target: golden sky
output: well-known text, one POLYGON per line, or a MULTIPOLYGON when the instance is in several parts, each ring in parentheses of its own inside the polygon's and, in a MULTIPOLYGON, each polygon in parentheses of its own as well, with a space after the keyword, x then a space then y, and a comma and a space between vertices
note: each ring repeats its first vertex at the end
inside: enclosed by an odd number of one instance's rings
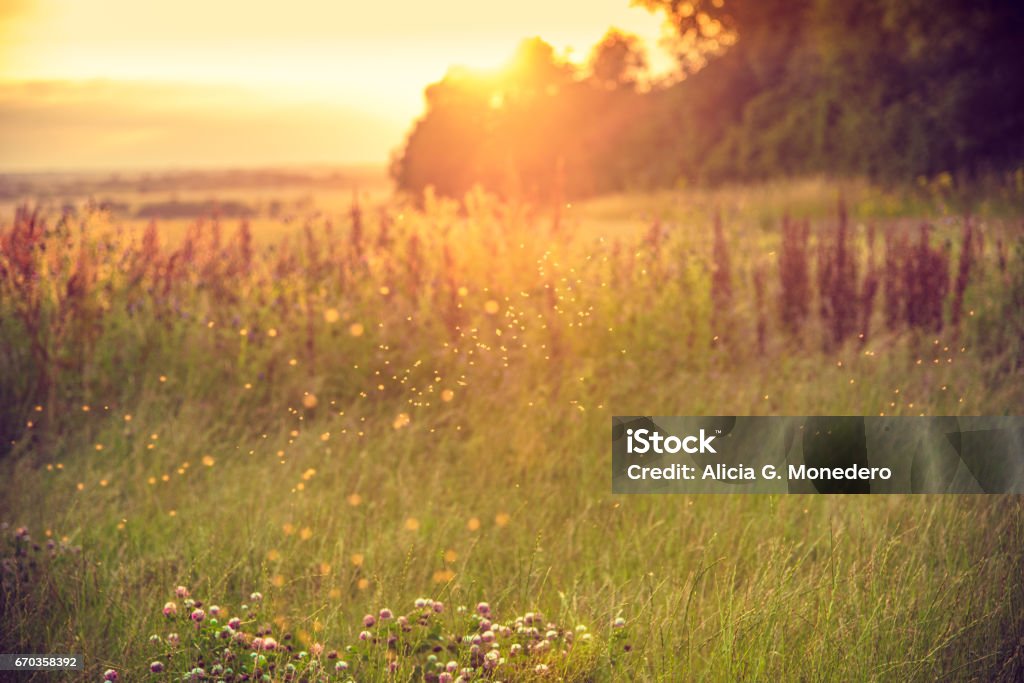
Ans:
POLYGON ((0 168, 35 169, 384 162, 422 110, 422 88, 442 77, 450 66, 497 67, 510 57, 520 39, 538 35, 580 62, 611 25, 639 34, 653 51, 662 27, 659 18, 622 0, 519 0, 509 3, 468 0, 365 2, 337 0, 0 0, 0 151, 0 168))

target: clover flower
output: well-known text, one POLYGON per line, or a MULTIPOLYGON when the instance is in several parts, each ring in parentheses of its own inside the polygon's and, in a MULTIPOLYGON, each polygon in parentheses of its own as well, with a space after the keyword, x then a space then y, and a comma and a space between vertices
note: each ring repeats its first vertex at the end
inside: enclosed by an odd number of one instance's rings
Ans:
POLYGON ((374 626, 376 620, 374 616, 370 614, 366 614, 363 619, 363 625, 368 628, 374 626))
POLYGON ((204 610, 197 608, 190 613, 190 619, 198 624, 204 620, 206 616, 204 610))
POLYGON ((183 599, 189 597, 190 595, 189 589, 187 587, 179 585, 175 590, 175 594, 179 599, 183 599))
POLYGON ((149 665, 149 670, 154 673, 160 673, 164 671, 164 664, 159 661, 154 661, 149 665))
POLYGON ((117 681, 119 677, 117 671, 113 669, 109 669, 104 672, 104 681, 117 681))
POLYGON ((164 606, 162 611, 165 617, 169 618, 173 618, 177 613, 177 607, 176 603, 172 602, 167 602, 164 606))

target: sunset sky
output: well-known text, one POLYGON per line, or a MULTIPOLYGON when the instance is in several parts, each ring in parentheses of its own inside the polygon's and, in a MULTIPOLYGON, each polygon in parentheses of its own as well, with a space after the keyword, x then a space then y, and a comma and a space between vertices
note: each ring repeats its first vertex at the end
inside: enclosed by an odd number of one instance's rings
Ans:
MULTIPOLYGON (((653 53, 662 26, 659 18, 622 0, 523 0, 513 3, 491 3, 474 0, 374 3, 339 0, 290 0, 286 2, 239 2, 224 0, 0 0, 0 167, 6 170, 325 163, 385 163, 423 107, 423 87, 441 78, 450 66, 497 67, 510 57, 521 38, 540 36, 581 63, 610 25, 639 34, 653 53)), ((654 53, 652 62, 663 65, 668 57, 654 53)))

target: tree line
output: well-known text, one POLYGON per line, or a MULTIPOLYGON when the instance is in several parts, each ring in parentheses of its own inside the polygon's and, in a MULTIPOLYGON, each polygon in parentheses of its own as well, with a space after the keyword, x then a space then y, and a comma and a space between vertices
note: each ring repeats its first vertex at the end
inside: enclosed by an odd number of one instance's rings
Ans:
POLYGON ((586 66, 573 65, 539 37, 523 41, 509 66, 496 74, 456 68, 425 90, 426 109, 392 160, 391 173, 399 188, 417 193, 430 186, 443 195, 460 196, 476 184, 503 195, 532 200, 593 195, 613 191, 820 173, 898 182, 945 174, 964 182, 1018 170, 1024 158, 1024 82, 1017 69, 1024 44, 1024 3, 1006 0, 638 0, 670 24, 678 68, 672 78, 650 81, 642 41, 613 28, 594 49, 586 66))

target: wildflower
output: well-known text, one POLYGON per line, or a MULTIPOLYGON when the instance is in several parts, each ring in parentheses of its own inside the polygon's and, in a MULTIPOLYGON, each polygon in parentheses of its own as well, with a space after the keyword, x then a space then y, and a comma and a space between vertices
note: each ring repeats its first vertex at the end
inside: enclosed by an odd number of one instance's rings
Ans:
POLYGON ((454 680, 452 674, 446 671, 439 674, 437 679, 439 683, 453 683, 454 680))
POLYGON ((349 666, 347 662, 343 660, 337 662, 335 666, 335 670, 340 673, 348 670, 349 666))
POLYGON ((613 628, 623 628, 625 625, 625 619, 621 617, 617 617, 613 623, 613 628))
POLYGON ((476 609, 478 613, 485 616, 490 613, 490 605, 486 602, 481 602, 477 605, 476 609))
POLYGON ((262 601, 263 597, 261 593, 257 592, 253 592, 252 594, 251 592, 250 598, 249 598, 251 602, 258 602, 262 601))
POLYGON ((209 612, 210 616, 215 618, 219 616, 221 612, 221 608, 217 605, 213 605, 209 607, 209 612))
POLYGON ((196 609, 191 612, 190 618, 197 624, 201 622, 205 619, 205 614, 204 610, 200 609, 196 609))
POLYGON ((153 661, 149 667, 150 671, 154 673, 159 673, 163 672, 164 668, 164 664, 159 661, 153 661))
POLYGON ((176 603, 172 602, 167 602, 163 608, 163 613, 165 617, 171 618, 177 615, 177 607, 176 603))
POLYGON ((421 608, 425 607, 426 603, 425 599, 421 598, 417 598, 419 599, 416 599, 414 604, 416 608, 421 608))
POLYGON ((450 673, 454 673, 458 668, 458 664, 455 660, 450 660, 445 667, 446 671, 450 673))
POLYGON ((176 596, 181 599, 188 598, 190 595, 188 588, 184 586, 178 586, 175 590, 176 596))
POLYGON ((545 635, 545 636, 548 640, 552 640, 556 638, 557 638, 558 635, 557 631, 553 630, 549 630, 545 635))
POLYGON ((435 613, 439 613, 443 612, 444 608, 444 604, 438 600, 433 603, 433 610, 435 613))
POLYGON ((510 654, 514 656, 519 655, 522 651, 522 645, 518 643, 513 643, 510 648, 510 654))
POLYGON ((277 646, 277 641, 273 638, 268 636, 263 639, 263 649, 270 651, 276 650, 277 646))
POLYGON ((162 641, 161 637, 157 634, 152 634, 149 638, 149 642, 153 644, 158 644, 162 642, 162 641))
POLYGON ((489 630, 484 631, 481 637, 482 641, 486 643, 492 643, 495 639, 495 635, 493 631, 489 630))
POLYGON ((548 666, 544 664, 539 664, 534 669, 535 673, 540 674, 545 674, 548 670, 548 666))
POLYGON ((359 636, 359 640, 363 641, 367 641, 371 639, 372 635, 369 631, 363 630, 365 631, 360 632, 359 636))
POLYGON ((231 629, 236 631, 240 629, 241 622, 239 618, 236 617, 229 620, 228 625, 231 629))
POLYGON ((177 633, 169 633, 166 639, 167 641, 172 647, 176 647, 179 643, 180 639, 177 633))
POLYGON ((113 669, 109 669, 104 672, 104 681, 117 681, 119 677, 117 671, 113 669))
POLYGON ((379 615, 380 620, 388 620, 392 618, 393 614, 391 610, 386 608, 380 610, 379 615))
POLYGON ((368 628, 374 626, 376 620, 374 616, 370 614, 364 615, 363 622, 364 626, 368 628))

